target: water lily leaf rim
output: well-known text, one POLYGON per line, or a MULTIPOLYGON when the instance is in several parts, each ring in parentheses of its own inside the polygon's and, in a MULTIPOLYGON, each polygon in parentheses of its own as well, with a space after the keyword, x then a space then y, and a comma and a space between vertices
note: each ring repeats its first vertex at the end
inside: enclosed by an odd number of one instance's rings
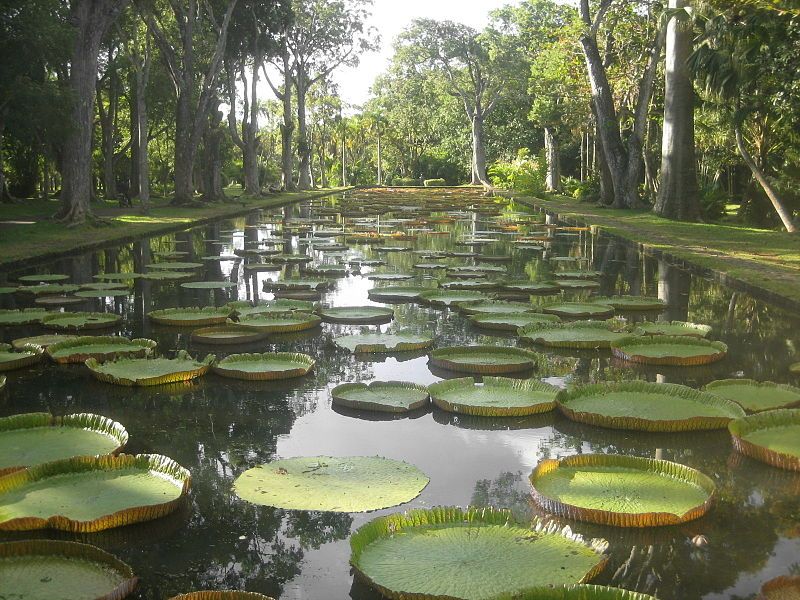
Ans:
MULTIPOLYGON (((715 389, 722 387, 732 386, 753 388, 753 392, 757 392, 772 389, 777 389, 789 392, 797 396, 796 401, 780 406, 773 407, 773 409, 788 409, 800 407, 800 388, 787 384, 778 383, 770 381, 757 381, 752 379, 742 378, 730 378, 728 379, 714 380, 704 386, 703 390, 713 394, 715 389)), ((756 412, 766 412, 764 411, 753 411, 743 406, 744 410, 749 414, 756 412)))
POLYGON ((656 335, 652 336, 632 336, 618 340, 610 345, 612 353, 616 357, 626 361, 640 364, 674 366, 700 366, 719 361, 727 356, 728 346, 723 342, 687 336, 671 336, 656 335), (689 357, 675 355, 649 356, 637 353, 637 348, 644 346, 657 346, 660 345, 674 345, 690 347, 702 347, 708 349, 707 353, 689 357))
POLYGON ((390 380, 386 381, 377 380, 367 383, 359 382, 343 383, 333 388, 330 393, 333 404, 357 410, 367 410, 383 412, 400 413, 410 412, 427 406, 430 402, 430 394, 427 386, 411 382, 390 380), (374 402, 354 400, 347 397, 347 392, 386 389, 399 389, 416 391, 420 393, 420 399, 412 403, 406 408, 380 404, 374 402))
POLYGON ((265 353, 246 353, 232 354, 217 362, 213 367, 214 373, 223 377, 253 381, 265 381, 296 378, 304 376, 311 372, 316 365, 315 359, 308 354, 296 352, 269 352, 265 353), (235 364, 245 362, 262 363, 268 367, 271 360, 295 363, 297 368, 285 370, 272 370, 268 368, 258 371, 252 371, 235 368, 235 364))
POLYGON ((493 375, 531 370, 539 363, 540 355, 532 351, 520 348, 513 347, 482 345, 472 345, 468 346, 450 346, 433 350, 429 355, 429 365, 442 368, 452 371, 483 375, 493 375), (465 355, 479 355, 483 354, 502 355, 516 359, 506 364, 486 364, 480 361, 470 362, 466 360, 454 360, 454 356, 465 355))
POLYGON ((777 427, 783 427, 789 425, 800 425, 800 409, 776 409, 745 416, 732 421, 728 425, 728 430, 731 435, 734 448, 739 453, 777 468, 794 471, 800 471, 800 458, 792 455, 779 452, 746 440, 745 436, 752 432, 777 427))
POLYGON ((454 401, 447 399, 447 394, 469 387, 473 387, 478 383, 474 377, 458 378, 440 381, 428 386, 432 402, 439 408, 447 412, 484 417, 509 416, 525 416, 550 412, 556 409, 556 397, 561 389, 536 379, 518 379, 503 377, 483 376, 481 382, 485 385, 496 386, 508 389, 510 393, 532 391, 551 392, 553 396, 552 402, 539 402, 525 407, 489 407, 454 401))
POLYGON ((241 316, 238 321, 239 325, 258 331, 265 333, 283 333, 304 331, 316 328, 320 326, 323 320, 319 315, 313 313, 297 311, 288 313, 258 313, 241 316))
POLYGON ((103 329, 110 328, 122 322, 122 316, 113 313, 101 312, 68 312, 56 312, 50 313, 42 318, 41 322, 44 327, 59 330, 80 330, 103 329), (59 324, 58 321, 65 319, 83 319, 83 323, 78 325, 66 324, 59 324))
POLYGON ((151 339, 143 338, 135 338, 131 339, 120 336, 79 336, 75 339, 60 341, 49 345, 45 348, 45 352, 51 360, 58 364, 83 363, 91 357, 101 362, 123 356, 134 358, 142 358, 150 355, 157 349, 157 342, 151 339), (102 344, 130 346, 130 350, 114 350, 106 352, 93 351, 89 353, 81 352, 82 347, 102 344), (59 352, 65 350, 75 350, 66 356, 54 356, 59 352))
POLYGON ((52 313, 43 308, 25 308, 23 309, 0 309, 0 325, 6 326, 17 325, 26 325, 40 323, 43 317, 52 313), (17 321, 3 322, 3 317, 15 315, 21 317, 31 317, 29 318, 25 318, 21 321, 17 321))
POLYGON ((247 327, 236 322, 230 320, 223 324, 209 326, 192 330, 190 338, 193 343, 213 345, 224 345, 256 343, 267 339, 268 335, 267 333, 251 327, 247 327), (239 334, 231 337, 216 337, 213 335, 222 333, 239 334))
POLYGON ((434 338, 407 332, 398 332, 389 334, 364 334, 348 335, 334 338, 334 344, 355 354, 387 354, 417 351, 432 348, 435 343, 434 338), (370 341, 354 344, 346 344, 347 340, 353 338, 366 338, 370 341))
POLYGON ((390 308, 366 305, 364 306, 352 306, 321 308, 316 312, 324 322, 335 323, 376 324, 385 323, 394 319, 394 310, 390 308), (357 312, 362 310, 365 314, 362 316, 355 315, 348 317, 347 312, 357 312))
POLYGON ((226 307, 212 307, 198 307, 170 308, 154 310, 147 313, 148 318, 155 323, 163 325, 178 326, 208 326, 220 324, 224 324, 233 313, 233 309, 226 307), (176 316, 181 314, 196 317, 191 319, 176 318, 176 316))
POLYGON ((610 348, 612 341, 605 339, 583 340, 575 339, 571 340, 567 339, 559 340, 548 339, 545 334, 552 331, 589 330, 594 330, 611 333, 617 333, 631 337, 636 337, 621 323, 613 319, 603 321, 591 320, 581 321, 544 323, 532 323, 516 329, 518 337, 528 340, 533 343, 549 347, 584 349, 610 348))
POLYGON ((636 324, 634 332, 644 335, 663 335, 661 333, 649 331, 650 327, 656 327, 661 324, 685 329, 686 333, 681 333, 680 335, 700 337, 705 338, 711 333, 712 327, 708 325, 684 321, 678 321, 675 320, 666 322, 645 322, 636 324))
POLYGON ((212 353, 199 360, 193 358, 184 350, 180 350, 173 359, 133 358, 120 358, 116 360, 100 363, 94 359, 88 359, 85 363, 86 367, 91 371, 94 377, 100 381, 125 386, 150 386, 189 381, 206 374, 211 368, 216 358, 212 353), (169 360, 177 365, 182 363, 182 367, 164 375, 138 377, 118 376, 110 372, 104 372, 103 368, 111 368, 115 365, 130 363, 139 363, 150 360, 169 360))
POLYGON ((589 300, 594 303, 609 305, 617 310, 626 311, 637 311, 660 310, 666 307, 667 303, 658 297, 650 296, 616 295, 611 296, 595 296, 589 300))
POLYGON ((168 600, 274 600, 273 598, 259 593, 235 590, 203 590, 199 591, 184 593, 173 596, 168 600))

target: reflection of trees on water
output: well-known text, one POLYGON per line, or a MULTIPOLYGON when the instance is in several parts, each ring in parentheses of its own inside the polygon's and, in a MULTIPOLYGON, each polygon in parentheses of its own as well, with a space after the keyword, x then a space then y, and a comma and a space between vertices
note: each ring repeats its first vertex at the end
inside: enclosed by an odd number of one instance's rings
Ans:
POLYGON ((505 472, 500 474, 493 480, 486 479, 477 481, 470 502, 472 506, 510 509, 515 518, 523 522, 531 518, 531 498, 527 475, 520 472, 505 472))

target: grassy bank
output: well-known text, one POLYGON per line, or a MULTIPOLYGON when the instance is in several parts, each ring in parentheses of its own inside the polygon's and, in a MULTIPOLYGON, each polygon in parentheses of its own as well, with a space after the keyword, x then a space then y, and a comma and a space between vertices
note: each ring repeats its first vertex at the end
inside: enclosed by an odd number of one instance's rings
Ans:
POLYGON ((29 264, 67 253, 74 252, 116 242, 120 243, 139 236, 185 228, 215 219, 240 215, 255 209, 276 207, 322 194, 332 193, 331 190, 271 194, 260 198, 241 196, 237 190, 228 190, 231 199, 227 202, 200 207, 171 207, 166 199, 154 199, 147 215, 143 214, 138 205, 132 208, 119 208, 116 204, 100 201, 93 203, 93 211, 104 223, 98 226, 87 225, 69 228, 50 219, 60 206, 57 200, 26 200, 18 204, 0 204, 0 270, 29 264))
POLYGON ((756 287, 800 305, 800 237, 781 232, 727 224, 710 224, 677 222, 661 218, 649 211, 634 211, 609 209, 563 197, 551 197, 547 199, 531 198, 516 198, 524 203, 558 214, 562 219, 591 225, 642 245, 648 251, 660 252, 710 270, 721 280, 756 287))

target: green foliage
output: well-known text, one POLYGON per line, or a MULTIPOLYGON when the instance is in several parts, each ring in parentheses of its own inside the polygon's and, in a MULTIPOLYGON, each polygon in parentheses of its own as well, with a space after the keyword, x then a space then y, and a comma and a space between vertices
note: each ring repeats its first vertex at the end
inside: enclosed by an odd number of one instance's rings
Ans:
POLYGON ((594 202, 598 200, 600 193, 599 182, 595 177, 582 182, 574 178, 566 178, 562 183, 564 195, 570 196, 581 202, 594 202))
POLYGON ((441 178, 434 178, 432 179, 425 179, 423 183, 425 187, 439 186, 443 186, 447 183, 445 179, 441 178))
POLYGON ((700 199, 701 205, 701 213, 705 221, 719 221, 725 216, 727 204, 731 201, 730 195, 726 192, 718 187, 707 187, 702 190, 700 199))
POLYGON ((419 179, 403 177, 399 177, 392 180, 391 184, 395 186, 401 187, 410 186, 420 186, 420 181, 419 179))
POLYGON ((530 195, 542 194, 545 190, 545 178, 541 161, 530 156, 527 149, 520 149, 516 159, 510 162, 500 161, 495 162, 489 169, 489 175, 493 184, 502 189, 514 190, 519 193, 530 195))

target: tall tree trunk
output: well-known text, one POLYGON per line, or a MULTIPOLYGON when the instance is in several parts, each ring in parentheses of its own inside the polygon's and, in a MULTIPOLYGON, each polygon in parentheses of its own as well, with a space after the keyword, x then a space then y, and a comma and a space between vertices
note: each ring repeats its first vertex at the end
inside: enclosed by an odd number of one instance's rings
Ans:
MULTIPOLYGON (((115 171, 115 151, 116 145, 115 141, 116 133, 115 129, 119 96, 119 87, 117 81, 116 73, 112 71, 109 76, 108 101, 108 109, 100 111, 102 136, 103 174, 103 187, 106 199, 114 200, 117 196, 117 189, 115 171)), ((102 97, 98 89, 98 102, 101 107, 102 97)), ((114 69, 113 64, 108 67, 114 69)))
POLYGON ((295 191, 297 187, 294 180, 294 168, 293 139, 294 125, 292 103, 292 90, 293 86, 288 47, 284 44, 282 55, 282 62, 284 77, 284 85, 281 99, 283 106, 283 122, 280 127, 281 135, 282 188, 286 191, 295 191))
POLYGON ((752 156, 746 147, 743 136, 741 132, 741 127, 737 125, 735 128, 735 135, 738 150, 744 161, 750 170, 754 178, 758 182, 769 199, 784 226, 789 233, 793 233, 797 232, 797 227, 793 221, 792 214, 784 205, 782 200, 761 169, 756 163, 752 156))
POLYGON ((546 179, 546 189, 551 192, 560 192, 561 188, 560 161, 559 147, 557 139, 552 127, 545 127, 544 132, 546 155, 547 168, 546 179))
POLYGON ((221 140, 223 133, 221 124, 222 116, 215 101, 216 106, 211 109, 209 113, 203 141, 203 182, 204 200, 208 202, 216 202, 225 200, 222 182, 222 169, 221 140))
POLYGON ((0 203, 12 202, 11 196, 7 192, 7 185, 4 170, 4 151, 3 140, 5 125, 5 109, 0 109, 0 203))
POLYGON ((299 172, 299 177, 298 186, 300 190, 307 190, 311 188, 312 182, 312 177, 310 169, 311 150, 308 137, 306 110, 307 80, 306 73, 298 72, 296 76, 297 106, 298 136, 299 172))
POLYGON ((175 187, 173 204, 184 204, 191 203, 194 198, 193 170, 196 150, 192 146, 192 119, 190 103, 190 90, 181 90, 177 98, 175 128, 175 146, 174 169, 175 187))
POLYGON ((381 132, 380 125, 378 125, 377 132, 377 185, 379 186, 383 185, 383 178, 382 155, 382 137, 381 132))
MULTIPOLYGON (((661 179, 656 203, 653 210, 663 217, 687 221, 697 220, 700 215, 694 139, 694 93, 688 58, 692 51, 693 39, 692 23, 687 14, 672 17, 668 25, 666 43, 664 117, 662 139, 661 179)), ((691 4, 686 0, 669 0, 669 9, 683 9, 691 4)))
POLYGON ((149 51, 145 57, 144 69, 136 71, 136 112, 138 124, 137 129, 137 143, 138 151, 136 155, 138 166, 136 171, 139 180, 135 182, 143 211, 149 211, 150 195, 149 162, 148 116, 147 105, 147 87, 151 57, 149 51))
POLYGON ((140 166, 139 151, 139 131, 140 121, 138 113, 139 108, 138 103, 138 90, 137 77, 134 66, 129 77, 130 116, 129 125, 130 149, 129 189, 129 193, 131 197, 139 196, 139 170, 140 166))
POLYGON ((482 185, 492 187, 487 178, 486 157, 483 116, 479 110, 475 110, 471 116, 472 126, 472 178, 471 183, 474 185, 482 185))

